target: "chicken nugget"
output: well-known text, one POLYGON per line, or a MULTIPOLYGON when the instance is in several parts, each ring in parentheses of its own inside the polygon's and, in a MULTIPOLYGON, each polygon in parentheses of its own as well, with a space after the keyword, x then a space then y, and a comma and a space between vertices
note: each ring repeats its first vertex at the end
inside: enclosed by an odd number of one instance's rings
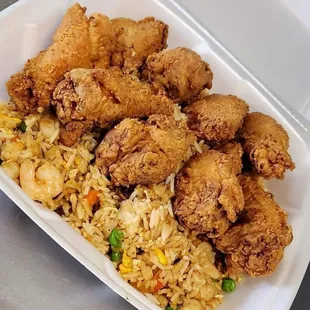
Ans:
POLYGON ((188 129, 185 121, 175 121, 173 117, 162 115, 153 115, 145 122, 135 119, 125 119, 113 129, 109 131, 99 146, 96 152, 96 164, 100 169, 102 173, 106 175, 110 174, 114 183, 117 185, 126 186, 140 184, 145 184, 160 183, 173 173, 185 158, 191 146, 195 142, 195 137, 188 129))
POLYGON ((176 183, 175 198, 173 205, 174 212, 181 224, 189 228, 197 235, 205 235, 210 238, 214 238, 223 235, 229 227, 231 223, 236 221, 238 213, 243 209, 244 201, 242 190, 237 178, 237 174, 241 172, 241 158, 239 158, 239 163, 236 164, 236 159, 234 155, 225 154, 215 150, 208 150, 191 158, 181 170, 177 177, 176 183))
POLYGON ((242 126, 243 120, 247 113, 249 108, 247 104, 242 100, 235 96, 229 95, 212 94, 192 103, 185 108, 184 111, 188 117, 188 122, 190 129, 194 131, 197 137, 211 141, 220 141, 233 139, 235 137, 236 133, 242 126))
POLYGON ((273 198, 272 194, 264 190, 261 179, 256 176, 247 175, 238 177, 241 185, 242 185, 245 202, 244 209, 239 216, 238 222, 215 241, 216 248, 226 254, 226 262, 229 274, 237 274, 243 271, 254 277, 258 276, 271 274, 276 268, 283 257, 285 247, 291 243, 293 238, 291 226, 287 224, 287 213, 277 205, 273 198))
POLYGON ((240 136, 244 150, 252 164, 253 170, 262 176, 267 179, 274 178, 283 179, 286 170, 293 170, 295 166, 289 153, 288 154, 289 140, 288 135, 284 128, 271 117, 258 112, 254 112, 248 114, 245 118, 240 136))
POLYGON ((204 62, 197 53, 187 48, 181 47, 170 50, 165 50, 157 54, 153 54, 147 58, 142 74, 145 79, 151 82, 156 82, 165 88, 170 97, 177 101, 182 102, 195 99, 204 88, 210 89, 212 85, 213 74, 208 63, 204 62))

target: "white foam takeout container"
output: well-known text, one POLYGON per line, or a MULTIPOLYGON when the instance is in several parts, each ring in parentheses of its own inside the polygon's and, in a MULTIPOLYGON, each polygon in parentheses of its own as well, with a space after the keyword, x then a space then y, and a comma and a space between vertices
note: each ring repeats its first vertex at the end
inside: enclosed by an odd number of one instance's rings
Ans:
MULTIPOLYGON (((220 306, 221 310, 231 309, 248 310, 289 309, 300 285, 310 259, 310 241, 307 225, 310 221, 310 182, 310 125, 290 107, 281 102, 245 68, 205 29, 185 10, 173 0, 79 0, 80 4, 88 8, 87 13, 101 12, 111 17, 127 17, 138 19, 148 16, 154 16, 169 24, 169 47, 185 46, 197 51, 211 66, 214 73, 214 81, 213 92, 237 95, 248 102, 252 111, 260 111, 274 117, 285 127, 290 137, 290 151, 296 164, 296 170, 287 173, 283 181, 274 180, 268 182, 267 186, 274 194, 277 201, 289 214, 289 223, 293 226, 294 242, 285 250, 285 257, 276 271, 272 276, 254 279, 246 278, 235 293, 225 296, 224 303, 220 306)), ((62 19, 65 9, 72 5, 75 1, 63 0, 20 0, 19 2, 0 13, 0 58, 1 62, 0 81, 0 100, 8 99, 5 87, 5 83, 11 75, 21 69, 26 60, 34 56, 41 50, 47 47, 56 28, 62 19)), ((84 266, 112 289, 139 309, 160 309, 128 284, 119 276, 109 259, 99 252, 56 214, 34 202, 0 169, 0 188, 39 226, 53 239, 84 266)))

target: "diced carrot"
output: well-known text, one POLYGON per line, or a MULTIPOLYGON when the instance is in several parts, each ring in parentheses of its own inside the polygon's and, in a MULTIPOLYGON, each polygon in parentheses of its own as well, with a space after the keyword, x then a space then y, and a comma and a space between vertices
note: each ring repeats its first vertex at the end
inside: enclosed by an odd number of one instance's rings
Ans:
POLYGON ((163 284, 158 280, 157 279, 157 283, 154 288, 154 293, 156 293, 163 288, 164 288, 165 285, 163 284))
POLYGON ((16 136, 12 138, 11 141, 12 142, 16 142, 18 138, 17 136, 16 136))
POLYGON ((157 280, 159 279, 159 277, 161 270, 157 271, 154 275, 153 278, 157 280))
POLYGON ((91 207, 92 207, 98 202, 99 198, 98 193, 99 195, 99 192, 95 190, 90 190, 88 194, 84 197, 87 199, 90 206, 91 207))

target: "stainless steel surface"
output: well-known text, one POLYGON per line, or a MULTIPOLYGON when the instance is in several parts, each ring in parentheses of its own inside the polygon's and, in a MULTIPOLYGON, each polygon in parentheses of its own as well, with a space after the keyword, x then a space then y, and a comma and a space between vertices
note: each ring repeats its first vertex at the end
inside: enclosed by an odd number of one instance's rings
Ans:
POLYGON ((95 277, 61 248, 12 203, 4 194, 0 191, 0 310, 41 310, 96 309, 110 310, 121 309, 135 309, 95 277))
MULTIPOLYGON (((63 250, 38 227, 21 212, 4 194, 0 191, 0 310, 43 310, 98 309, 108 310, 123 309, 130 310, 134 308, 108 288, 63 250)), ((296 310, 305 310, 310 308, 309 290, 310 286, 310 271, 308 271, 298 295, 291 309, 296 310)), ((0 11, 15 1, 0 0, 0 11)), ((187 1, 187 5, 200 1, 195 0, 187 1)), ((216 2, 225 2, 221 1, 213 1, 213 9, 216 2)), ((234 54, 239 52, 231 50, 234 54)), ((247 38, 243 38, 245 43, 247 38)))

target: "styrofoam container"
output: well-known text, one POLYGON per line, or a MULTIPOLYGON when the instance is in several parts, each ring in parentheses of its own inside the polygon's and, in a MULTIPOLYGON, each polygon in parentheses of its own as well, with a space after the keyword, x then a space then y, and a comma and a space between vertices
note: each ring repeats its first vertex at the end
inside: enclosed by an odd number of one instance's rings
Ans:
MULTIPOLYGON (((275 180, 268 182, 267 186, 274 194, 277 201, 289 214, 289 223, 293 226, 294 240, 285 252, 285 257, 273 275, 254 279, 246 278, 238 287, 235 293, 225 296, 224 303, 220 306, 221 310, 232 309, 249 310, 289 309, 298 289, 310 259, 310 239, 307 227, 310 220, 310 124, 289 107, 283 104, 245 68, 197 22, 194 17, 172 0, 80 0, 80 3, 88 8, 87 13, 101 12, 111 17, 127 17, 138 19, 148 16, 154 16, 169 25, 169 47, 186 46, 196 51, 210 64, 214 74, 214 85, 211 91, 226 94, 234 94, 247 101, 252 111, 260 111, 270 115, 284 126, 290 137, 290 151, 296 164, 296 170, 287 173, 283 181, 275 180)), ((8 99, 5 87, 5 83, 11 75, 21 69, 26 61, 50 44, 52 35, 63 17, 64 11, 75 1, 63 0, 20 0, 19 2, 0 13, 0 58, 1 62, 0 81, 0 99, 4 100, 8 99)), ((109 259, 100 253, 56 214, 34 202, 0 169, 0 188, 39 226, 62 247, 108 286, 139 309, 160 309, 128 284, 117 273, 109 259)))

